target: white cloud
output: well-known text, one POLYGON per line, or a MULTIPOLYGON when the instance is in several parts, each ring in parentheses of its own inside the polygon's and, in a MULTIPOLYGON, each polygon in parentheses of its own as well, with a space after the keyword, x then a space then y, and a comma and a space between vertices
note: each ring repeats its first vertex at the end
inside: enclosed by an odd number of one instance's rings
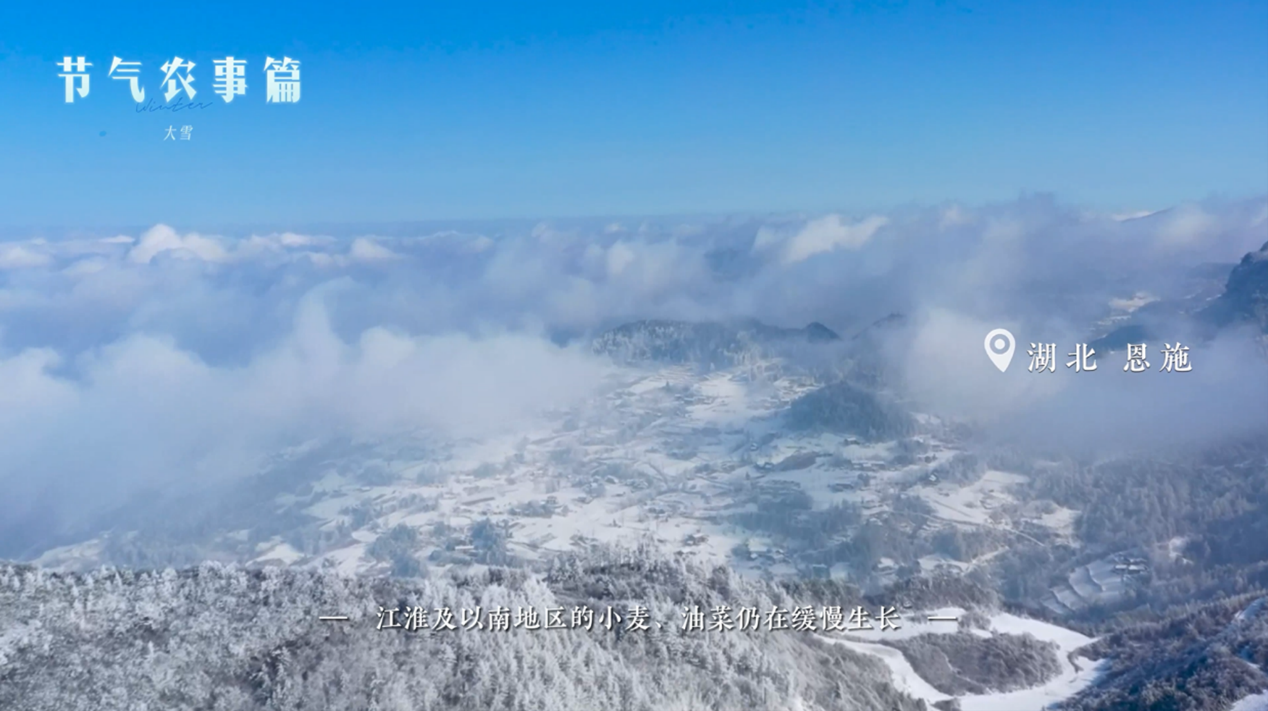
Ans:
POLYGON ((761 225, 758 229, 753 244, 753 252, 759 252, 764 251, 783 243, 788 238, 779 227, 770 225, 761 225))
POLYGON ((874 215, 854 224, 846 223, 839 214, 832 214, 809 221, 789 242, 783 256, 783 262, 790 264, 803 261, 815 255, 840 249, 857 250, 867 244, 877 231, 889 223, 889 218, 879 215, 874 215))
POLYGON ((619 276, 636 258, 634 251, 628 246, 620 241, 608 248, 607 255, 607 272, 609 276, 619 276))
MULTIPOLYGON (((583 354, 552 345, 543 332, 581 334, 630 319, 755 317, 786 327, 819 321, 847 335, 894 310, 910 314, 916 325, 886 345, 889 363, 901 363, 909 394, 936 411, 969 417, 1019 420, 1044 401, 1072 406, 1073 391, 1057 373, 1049 383, 1025 378, 1025 340, 1069 343, 1133 293, 1165 301, 1190 295, 1181 277, 1199 263, 1234 260, 1268 241, 1263 216, 1268 200, 1207 204, 1120 222, 1035 198, 994 205, 906 210, 850 222, 835 214, 683 222, 642 221, 612 233, 601 223, 543 223, 408 236, 405 228, 337 238, 285 233, 235 239, 184 234, 159 224, 133 240, 127 236, 4 243, 0 256, 0 285, 0 484, 53 485, 101 496, 137 492, 144 484, 247 471, 256 457, 281 443, 326 433, 375 435, 409 427, 466 429, 509 426, 551 402, 584 396, 601 368, 583 354), (1013 368, 1001 378, 984 357, 981 336, 1005 324, 1020 338, 1013 368), (36 465, 47 477, 37 481, 26 475, 36 465)), ((1221 366, 1236 372, 1238 360, 1228 357, 1221 366)))
POLYGON ((487 251, 495 247, 497 242, 485 235, 464 233, 453 230, 447 230, 405 241, 416 243, 431 248, 460 253, 478 253, 487 251))
POLYGON ((363 238, 354 239, 349 251, 349 256, 353 261, 364 262, 373 262, 397 259, 399 255, 369 238, 363 238))
POLYGON ((277 236, 279 243, 286 247, 294 247, 307 246, 316 243, 316 239, 310 236, 286 232, 277 236))
POLYGON ((52 349, 27 349, 0 360, 0 427, 0 482, 11 486, 15 503, 41 486, 52 485, 67 492, 62 503, 66 511, 122 500, 146 487, 203 485, 252 473, 262 458, 299 440, 340 436, 373 439, 422 430, 459 436, 495 434, 530 420, 545 408, 569 405, 592 392, 601 381, 604 366, 584 351, 561 348, 530 334, 412 336, 384 327, 369 327, 349 342, 337 336, 331 325, 325 302, 338 292, 323 286, 304 296, 286 338, 240 365, 213 365, 166 337, 135 333, 81 355, 76 364, 77 378, 57 372, 63 361, 52 349), (43 473, 39 481, 27 476, 34 466, 43 473))
POLYGON ((1146 210, 1137 210, 1111 215, 1111 219, 1115 221, 1120 222, 1147 217, 1156 213, 1156 211, 1146 210))
POLYGON ((1218 220, 1197 205, 1186 205, 1171 211, 1166 217, 1158 232, 1160 242, 1165 246, 1186 247, 1210 238, 1218 227, 1218 220))
POLYGON ((75 277, 82 277, 100 272, 108 268, 109 264, 106 260, 95 258, 89 258, 76 261, 64 269, 63 273, 68 276, 75 277))
POLYGON ((973 216, 961 206, 957 204, 950 206, 943 210, 939 224, 940 228, 944 229, 971 223, 973 216))
MULTIPOLYGON (((904 352, 896 354, 902 363, 905 382, 912 396, 939 414, 990 423, 1022 415, 1069 384, 1069 378, 1036 376, 1026 370, 1030 360, 1027 355, 1026 330, 1012 322, 989 322, 945 309, 935 308, 918 319, 914 334, 904 352), (1008 328, 1018 340, 1008 370, 1001 374, 985 355, 984 336, 995 328, 1008 328)), ((1046 341, 1061 340, 1056 334, 1046 333, 1046 341)))
POLYGON ((69 384, 44 377, 48 370, 59 365, 62 359, 54 350, 46 349, 28 349, 7 359, 0 359, 0 383, 5 384, 0 389, 0 421, 23 422, 34 412, 57 408, 69 401, 73 394, 73 389, 69 384))
POLYGON ((217 240, 192 233, 182 236, 169 226, 160 224, 148 230, 128 253, 128 259, 134 263, 147 264, 157 255, 168 252, 179 258, 186 259, 194 258, 210 262, 225 262, 229 257, 225 249, 217 240))
POLYGON ((53 261, 46 253, 33 251, 21 245, 0 245, 0 270, 24 269, 47 266, 53 261))

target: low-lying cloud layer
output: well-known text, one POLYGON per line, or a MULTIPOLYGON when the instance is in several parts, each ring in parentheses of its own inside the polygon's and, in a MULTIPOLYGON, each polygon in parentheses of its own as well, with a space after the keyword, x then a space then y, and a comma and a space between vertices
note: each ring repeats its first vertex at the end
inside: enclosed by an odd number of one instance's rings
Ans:
POLYGON ((398 228, 342 237, 279 232, 231 239, 155 226, 142 233, 0 243, 0 484, 7 491, 0 518, 11 523, 37 509, 62 518, 119 502, 146 488, 240 476, 277 448, 318 436, 378 437, 417 428, 472 435, 514 427, 542 407, 575 403, 599 386, 605 365, 566 338, 638 318, 713 319, 741 316, 792 327, 818 320, 848 336, 890 312, 907 313, 910 326, 882 346, 903 375, 905 392, 930 410, 987 421, 1033 409, 1037 429, 1064 428, 1069 438, 1103 439, 1112 425, 1136 434, 1175 421, 1174 406, 1202 415, 1191 433, 1218 433, 1230 423, 1255 424, 1268 400, 1267 367, 1236 333, 1194 350, 1195 372, 1185 385, 1154 372, 1145 386, 1104 371, 1078 381, 1063 372, 1046 381, 1024 377, 1026 342, 1019 342, 1013 369, 1001 379, 986 361, 981 339, 989 328, 1008 326, 1020 339, 1057 342, 1060 357, 1118 305, 1187 297, 1202 264, 1232 262, 1268 241, 1268 199, 1187 205, 1159 213, 1126 217, 1088 214, 1040 196, 976 209, 953 205, 874 215, 822 215, 584 223, 559 222, 412 234, 398 228))

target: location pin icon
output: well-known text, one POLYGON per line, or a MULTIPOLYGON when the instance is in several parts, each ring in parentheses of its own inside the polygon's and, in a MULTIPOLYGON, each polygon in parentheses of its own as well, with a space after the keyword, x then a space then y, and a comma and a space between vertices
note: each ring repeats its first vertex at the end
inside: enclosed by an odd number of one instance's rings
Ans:
POLYGON ((1015 340, 1012 334, 1007 330, 1002 328, 993 330, 987 334, 984 344, 987 354, 996 367, 1002 372, 1006 371, 1014 354, 1015 340))

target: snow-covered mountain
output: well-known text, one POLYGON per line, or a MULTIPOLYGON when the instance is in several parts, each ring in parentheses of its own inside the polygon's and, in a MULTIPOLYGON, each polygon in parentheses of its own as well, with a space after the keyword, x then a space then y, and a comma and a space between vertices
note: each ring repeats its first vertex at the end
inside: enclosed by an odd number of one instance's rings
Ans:
POLYGON ((1247 254, 1229 274, 1225 291, 1202 314, 1215 325, 1224 326, 1240 323, 1253 323, 1268 335, 1268 242, 1257 251, 1247 254))
MULTIPOLYGON (((381 583, 346 583, 324 576, 485 577, 504 567, 545 574, 561 557, 635 548, 703 570, 733 570, 740 580, 831 580, 875 596, 877 607, 898 606, 920 634, 956 635, 957 623, 926 623, 908 594, 884 592, 909 576, 954 577, 986 569, 992 557, 1021 541, 1069 541, 1074 512, 1057 507, 1038 513, 1009 491, 1027 477, 982 463, 936 418, 906 411, 887 395, 843 379, 827 382, 771 348, 830 346, 839 339, 821 326, 784 330, 756 324, 689 324, 641 321, 598 337, 595 347, 615 357, 602 395, 573 410, 542 413, 534 428, 488 439, 466 440, 404 435, 390 442, 315 442, 281 453, 266 469, 208 505, 175 501, 176 516, 156 516, 152 505, 115 520, 135 522, 44 553, 35 562, 44 568, 89 572, 106 563, 141 568, 194 565, 211 559, 255 569, 311 570, 310 578, 267 578, 370 614, 352 590, 381 583), (978 548, 948 546, 956 536, 972 538, 978 548)), ((791 660, 843 654, 869 680, 866 694, 827 691, 847 674, 778 683, 806 685, 801 708, 905 708, 897 693, 932 703, 961 695, 968 708, 989 708, 988 686, 938 682, 937 663, 920 658, 910 675, 895 644, 902 636, 857 636, 816 641, 804 650, 769 639, 740 654, 787 654, 791 660)), ((303 667, 323 675, 312 638, 347 641, 369 656, 389 654, 336 633, 306 626, 288 636, 270 632, 222 671, 230 678, 256 679, 268 669, 267 691, 243 692, 269 708, 289 708, 278 694, 303 667), (309 660, 279 672, 265 660, 280 652, 309 660)), ((58 597, 64 585, 81 586, 95 605, 130 607, 164 584, 160 576, 114 585, 101 578, 45 578, 11 570, 15 606, 58 597)), ((21 681, 50 701, 61 698, 31 667, 43 633, 24 626, 7 633, 8 657, 21 660, 21 681)), ((1058 676, 1067 696, 1091 680, 1086 671, 1063 670, 1052 652, 1051 670, 1007 686, 1011 693, 1046 687, 1058 676)), ((1012 644, 1004 627, 991 627, 999 606, 988 602, 976 614, 987 619, 975 632, 954 637, 957 645, 1012 644)), ((774 690, 741 687, 716 693, 748 708, 786 708, 774 690)), ((678 693, 667 686, 624 701, 623 709, 668 703, 678 693)), ((240 572, 212 572, 211 588, 263 585, 240 572)), ((600 644, 590 652, 611 662, 648 653, 600 644)), ((496 699, 509 692, 478 671, 462 671, 496 699)), ((190 599, 216 597, 189 578, 172 588, 190 599)), ((193 644, 185 628, 161 633, 157 645, 193 644)), ((107 643, 104 630, 83 633, 81 653, 107 643)), ((952 596, 919 602, 968 613, 963 601, 952 596)), ((278 614, 312 618, 319 610, 294 602, 278 614)), ((136 698, 162 698, 162 683, 150 679, 136 698)), ((740 606, 737 586, 731 598, 714 594, 710 603, 740 606)), ((445 691, 411 689, 391 693, 444 695, 445 691)), ((462 651, 425 650, 420 655, 461 655, 462 651)), ((541 649, 540 663, 561 649, 541 649)), ((678 604, 681 595, 657 593, 678 604)))
MULTIPOLYGON (((1235 443, 1214 454, 1157 461, 1139 453, 1087 462, 1067 453, 1010 450, 984 439, 971 426, 921 411, 887 387, 880 344, 909 322, 896 314, 843 339, 820 323, 785 329, 750 320, 721 322, 635 321, 600 333, 590 350, 605 359, 603 388, 581 404, 539 412, 517 429, 478 437, 444 436, 429 430, 370 440, 310 440, 278 453, 257 474, 192 498, 153 496, 134 502, 72 541, 31 556, 40 569, 0 569, 0 600, 12 614, 0 629, 0 701, 36 699, 22 708, 73 708, 102 697, 107 708, 186 703, 169 680, 227 689, 212 708, 408 707, 423 698, 434 708, 885 708, 1039 709, 1074 696, 1073 708, 1095 708, 1125 678, 1104 660, 1132 656, 1136 637, 1097 635, 1122 611, 1175 604, 1187 594, 1214 600, 1256 591, 1264 561, 1221 548, 1254 526, 1268 459, 1261 445, 1235 443), (830 603, 815 585, 904 614, 906 629, 727 641, 668 634, 631 643, 612 638, 512 636, 485 646, 460 639, 363 633, 378 606, 409 599, 460 600, 474 605, 652 604, 675 616, 688 600, 707 605, 830 603), (67 654, 104 674, 78 696, 58 689, 47 662, 67 654), (463 685, 408 680, 424 672, 412 662, 390 680, 373 670, 402 659, 443 659, 463 685), (182 574, 92 573, 103 564, 135 569, 185 568, 182 574), (356 632, 312 621, 318 614, 349 612, 356 632), (1029 660, 1014 678, 991 665, 1000 658, 1029 660), (602 671, 614 679, 588 696, 576 690, 602 671), (536 686, 517 690, 503 680, 526 673, 536 686), (300 622, 291 627, 264 620, 263 609, 300 622), (211 650, 226 651, 209 672, 198 672, 211 650), (173 619, 196 604, 208 606, 184 624, 173 619), (1181 490, 1199 472, 1207 491, 1181 490), (702 691, 706 672, 721 678, 716 690, 702 691), (582 572, 560 578, 561 560, 582 572), (356 662, 335 670, 332 657, 356 662)), ((1263 319, 1264 250, 1243 259, 1203 315, 1220 326, 1263 319)), ((1238 690, 1251 690, 1263 674, 1258 665, 1238 677, 1238 690)))

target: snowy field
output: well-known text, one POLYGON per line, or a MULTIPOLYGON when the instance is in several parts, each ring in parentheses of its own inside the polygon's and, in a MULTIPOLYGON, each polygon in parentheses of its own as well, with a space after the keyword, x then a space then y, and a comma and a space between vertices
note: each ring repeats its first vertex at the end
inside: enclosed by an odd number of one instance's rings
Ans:
POLYGON ((1268 711, 1268 691, 1245 697, 1234 704, 1234 706, 1228 711, 1268 711))
MULTIPOLYGON (((1040 640, 1055 643, 1061 670, 1058 676, 1039 686, 1021 690, 956 697, 965 711, 1042 711, 1055 702, 1070 698, 1094 682, 1103 669, 1100 663, 1085 663, 1077 666, 1072 660, 1074 651, 1096 640, 1059 626, 1006 613, 998 613, 990 617, 990 631, 974 630, 974 634, 987 635, 991 633, 1016 635, 1029 634, 1040 640)), ((929 704, 953 697, 936 689, 922 678, 899 650, 878 643, 882 640, 897 640, 909 639, 925 634, 950 634, 959 631, 959 625, 951 622, 908 622, 900 630, 851 632, 828 638, 835 643, 844 645, 855 651, 874 656, 887 665, 891 673, 892 683, 902 691, 929 704)), ((945 608, 926 612, 926 616, 958 616, 966 612, 958 608, 945 608)))

